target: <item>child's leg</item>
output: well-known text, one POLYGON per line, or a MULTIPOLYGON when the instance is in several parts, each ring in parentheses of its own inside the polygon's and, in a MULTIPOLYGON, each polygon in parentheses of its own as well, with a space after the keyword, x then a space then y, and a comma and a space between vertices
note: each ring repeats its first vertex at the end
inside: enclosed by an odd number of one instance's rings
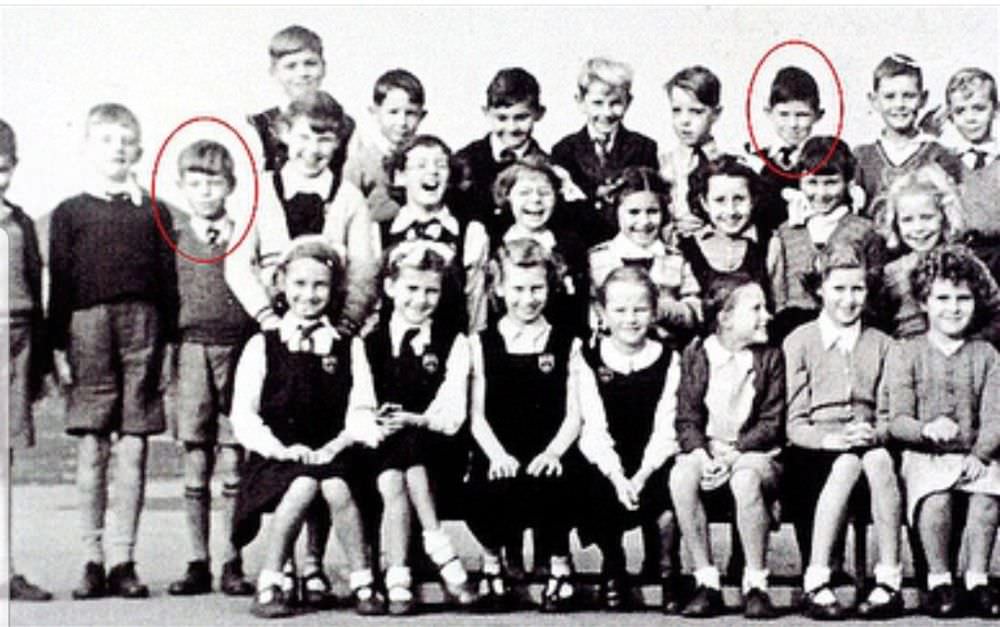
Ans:
POLYGON ((110 536, 109 556, 112 564, 132 563, 138 528, 139 520, 144 500, 145 472, 147 453, 147 441, 144 435, 122 434, 116 444, 117 466, 115 474, 115 499, 112 509, 113 515, 110 536))
MULTIPOLYGON (((860 477, 862 469, 861 461, 856 455, 845 453, 837 457, 831 467, 830 472, 818 497, 813 518, 812 541, 808 567, 804 574, 804 588, 806 592, 811 592, 830 582, 830 561, 833 549, 846 521, 849 499, 860 477)), ((835 602, 836 598, 829 598, 818 602, 826 604, 835 602)))
POLYGON ((667 509, 657 519, 656 526, 659 532, 659 558, 660 576, 663 577, 680 573, 681 564, 679 552, 680 538, 676 514, 673 510, 667 509))
POLYGON ((280 576, 281 570, 287 558, 291 553, 294 542, 300 530, 307 511, 318 491, 318 482, 310 477, 298 477, 293 481, 275 509, 270 525, 269 537, 261 567, 261 576, 266 570, 272 577, 275 573, 280 576))
POLYGON ((320 514, 321 509, 312 508, 308 514, 305 523, 307 538, 306 550, 302 562, 302 574, 323 570, 323 561, 330 536, 331 528, 330 520, 327 516, 320 514))
POLYGON ((971 494, 969 504, 968 519, 966 527, 966 536, 968 548, 968 560, 966 576, 966 587, 970 590, 978 585, 986 585, 990 562, 1000 520, 1000 500, 997 496, 986 494, 971 494))
POLYGON ((187 528, 192 550, 192 561, 209 561, 210 501, 209 483, 215 459, 214 450, 211 445, 201 445, 187 444, 185 448, 184 465, 184 493, 187 518, 187 528))
POLYGON ((388 568, 406 566, 406 561, 410 539, 411 521, 410 504, 407 495, 407 486, 402 471, 395 469, 388 469, 379 474, 377 481, 379 491, 383 500, 383 515, 382 526, 383 548, 388 568))
POLYGON ((224 544, 223 563, 228 563, 235 559, 240 558, 240 551, 232 541, 232 529, 235 512, 235 505, 240 483, 239 469, 243 456, 243 449, 235 445, 224 445, 219 448, 217 464, 217 469, 223 484, 222 493, 223 513, 221 518, 220 533, 225 540, 224 544))
POLYGON ((702 475, 702 462, 695 454, 681 454, 670 474, 670 490, 677 514, 677 521, 686 543, 691 553, 695 575, 702 571, 702 576, 698 583, 719 589, 719 572, 713 567, 709 537, 709 531, 706 513, 700 494, 700 483, 702 475), (714 581, 702 581, 707 575, 714 581), (714 571, 714 575, 708 572, 708 568, 714 571))
POLYGON ((949 549, 952 527, 952 495, 946 491, 927 495, 919 505, 916 517, 917 527, 928 568, 928 589, 931 589, 946 576, 950 582, 949 549))
POLYGON ((89 433, 81 436, 78 444, 77 475, 77 487, 80 499, 81 525, 86 561, 98 564, 104 564, 104 556, 102 541, 108 493, 107 477, 111 446, 110 438, 105 435, 89 433))
POLYGON ((872 513, 877 540, 879 560, 875 567, 875 575, 876 583, 885 585, 895 590, 900 590, 902 583, 902 572, 900 560, 900 529, 902 521, 902 498, 892 457, 886 449, 878 448, 866 452, 862 458, 863 468, 869 484, 871 497, 872 513))
POLYGON ((347 558, 353 576, 353 572, 368 570, 368 563, 364 547, 360 512, 352 496, 350 488, 344 480, 337 478, 325 480, 321 483, 322 493, 329 506, 334 529, 347 558))
POLYGON ((407 468, 405 481, 407 492, 423 528, 424 549, 438 568, 448 594, 461 604, 470 603, 475 599, 467 589, 468 576, 454 549, 450 538, 441 527, 437 514, 425 467, 421 465, 407 468))
POLYGON ((768 572, 766 566, 766 558, 770 527, 770 512, 764 494, 765 472, 764 465, 769 463, 762 454, 744 453, 734 466, 730 484, 735 500, 737 525, 746 558, 743 586, 744 592, 754 589, 766 590, 768 572))

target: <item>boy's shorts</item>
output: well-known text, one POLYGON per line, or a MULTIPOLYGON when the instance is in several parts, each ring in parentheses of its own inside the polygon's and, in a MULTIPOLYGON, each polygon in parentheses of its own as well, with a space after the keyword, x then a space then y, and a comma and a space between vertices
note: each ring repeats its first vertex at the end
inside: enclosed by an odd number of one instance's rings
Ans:
POLYGON ((177 365, 177 379, 172 388, 174 411, 170 421, 173 435, 179 441, 191 444, 237 445, 228 416, 232 397, 233 378, 241 350, 239 346, 203 344, 184 342, 178 346, 177 365))
POLYGON ((28 318, 14 318, 1 322, 9 333, 9 361, 4 359, 2 376, 8 378, 9 384, 8 409, 9 449, 20 449, 32 447, 35 441, 34 426, 29 386, 31 355, 31 326, 28 318))
POLYGON ((74 435, 117 432, 132 435, 148 435, 164 432, 165 426, 160 380, 163 352, 159 315, 154 305, 144 302, 125 302, 99 305, 72 312, 68 355, 74 381, 69 390, 67 408, 67 433, 74 435))

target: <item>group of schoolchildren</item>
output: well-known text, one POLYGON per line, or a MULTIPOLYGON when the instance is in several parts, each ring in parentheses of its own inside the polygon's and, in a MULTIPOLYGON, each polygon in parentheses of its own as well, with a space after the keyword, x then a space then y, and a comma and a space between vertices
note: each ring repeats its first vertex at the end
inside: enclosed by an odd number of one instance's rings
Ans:
MULTIPOLYGON (((1000 515, 1000 252, 1000 148, 991 128, 998 108, 996 81, 981 69, 963 69, 949 81, 938 123, 920 126, 926 94, 918 64, 899 54, 877 64, 869 100, 886 124, 877 140, 852 151, 844 141, 810 134, 823 112, 814 78, 796 66, 777 72, 766 111, 783 143, 765 150, 725 153, 711 132, 722 111, 719 80, 701 65, 681 70, 665 85, 678 147, 660 156, 655 142, 621 124, 631 101, 632 72, 624 63, 592 58, 580 72, 577 99, 587 124, 545 153, 531 135, 544 113, 535 77, 521 68, 500 69, 486 91, 490 134, 454 153, 440 138, 416 133, 426 110, 421 82, 407 70, 390 70, 376 81, 371 109, 377 133, 354 132, 354 122, 320 85, 326 69, 319 36, 293 25, 271 41, 272 74, 287 91, 289 103, 250 117, 265 166, 259 211, 242 245, 225 203, 236 182, 232 157, 222 145, 203 139, 183 149, 177 162, 186 211, 155 210, 131 172, 141 153, 139 122, 120 104, 97 105, 86 117, 86 151, 92 172, 82 193, 62 202, 50 217, 48 315, 43 317, 40 249, 29 217, 2 196, 2 224, 11 237, 11 447, 32 445, 30 401, 49 365, 67 394, 67 432, 79 437, 77 477, 86 566, 74 598, 149 596, 132 560, 144 492, 147 438, 170 427, 184 448, 184 496, 191 562, 168 593, 189 596, 213 590, 209 551, 210 477, 218 467, 223 487, 221 591, 251 596, 255 616, 286 617, 300 605, 329 606, 332 590, 322 564, 331 531, 349 566, 353 603, 360 614, 410 614, 417 606, 411 569, 429 558, 455 605, 502 612, 518 607, 514 575, 523 568, 523 531, 533 530, 534 560, 546 578, 539 608, 556 613, 579 607, 569 533, 602 550, 600 602, 608 610, 636 609, 641 602, 626 569, 623 532, 641 526, 647 573, 662 578, 664 612, 715 617, 725 610, 707 522, 721 511, 733 511, 743 562, 742 591, 746 618, 776 617, 768 592, 767 538, 783 519, 794 519, 802 555, 804 614, 819 619, 896 617, 903 613, 900 527, 906 523, 925 580, 924 611, 934 616, 1000 616, 1000 594, 987 577, 1000 515), (854 609, 842 605, 833 591, 845 524, 859 487, 868 490, 878 552, 873 587, 854 609), (441 520, 463 519, 482 548, 481 581, 474 587, 441 520), (255 585, 243 573, 241 550, 262 533, 266 549, 255 585), (105 534, 111 448, 116 450, 112 523, 105 534), (689 546, 694 588, 681 577, 680 537, 689 546), (964 535, 969 550, 958 579, 955 538, 964 535), (165 419, 161 399, 168 384, 176 416, 165 419), (158 219, 186 255, 176 255, 155 224, 158 219), (307 548, 297 561, 293 547, 304 528, 307 548)), ((13 132, 0 126, 0 194, 17 162, 13 132)), ((17 575, 10 580, 11 597, 42 600, 51 595, 17 575)))

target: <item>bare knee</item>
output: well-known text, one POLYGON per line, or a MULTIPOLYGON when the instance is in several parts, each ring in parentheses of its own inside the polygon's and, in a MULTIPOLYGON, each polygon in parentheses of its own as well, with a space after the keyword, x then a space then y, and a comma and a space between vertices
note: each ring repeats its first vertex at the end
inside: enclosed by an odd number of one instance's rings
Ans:
POLYGON ((866 452, 862 459, 863 468, 866 475, 871 483, 893 481, 897 481, 895 465, 889 452, 883 448, 877 448, 866 452))
POLYGON ((670 473, 669 482, 671 493, 688 496, 697 493, 702 475, 702 462, 700 458, 693 453, 679 455, 675 464, 670 473))
POLYGON ((353 507, 354 503, 350 489, 344 480, 337 478, 333 478, 323 482, 322 487, 322 491, 330 509, 331 515, 336 515, 345 511, 353 507))
POLYGON ((992 495, 984 494, 974 494, 970 496, 968 516, 968 524, 983 527, 995 527, 1000 519, 1000 498, 992 495))
POLYGON ((389 502, 397 501, 405 497, 406 491, 406 484, 403 473, 398 470, 386 470, 379 474, 377 481, 378 489, 384 501, 389 502))
POLYGON ((950 493, 946 492, 941 492, 929 495, 922 500, 919 507, 918 517, 920 526, 931 525, 935 527, 942 526, 950 523, 952 514, 952 498, 950 493))
POLYGON ((760 476, 756 471, 746 468, 735 470, 730 479, 730 488, 733 494, 738 507, 744 507, 762 500, 763 496, 762 491, 762 481, 760 476))

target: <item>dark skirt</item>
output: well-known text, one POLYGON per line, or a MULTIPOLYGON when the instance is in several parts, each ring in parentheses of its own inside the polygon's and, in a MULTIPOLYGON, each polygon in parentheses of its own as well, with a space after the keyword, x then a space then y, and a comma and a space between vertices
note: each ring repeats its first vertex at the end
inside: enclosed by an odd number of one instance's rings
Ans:
POLYGON ((265 458, 254 452, 249 454, 241 467, 240 490, 237 497, 232 536, 232 540, 237 547, 246 546, 255 538, 259 530, 262 514, 273 512, 295 479, 302 477, 307 477, 320 481, 336 478, 343 479, 349 487, 356 502, 362 510, 366 509, 363 504, 369 502, 371 489, 370 454, 359 446, 351 446, 326 465, 313 465, 265 458))
POLYGON ((406 427, 388 437, 380 443, 374 454, 377 473, 391 469, 404 471, 410 467, 419 466, 425 466, 436 458, 436 451, 446 445, 445 436, 425 429, 414 427, 406 427))
POLYGON ((614 536, 620 539, 621 533, 649 522, 655 522, 663 512, 673 509, 669 486, 669 474, 673 464, 672 460, 667 462, 649 477, 640 496, 639 508, 633 512, 628 510, 620 503, 613 485, 595 466, 591 466, 587 472, 585 492, 583 496, 584 502, 581 506, 578 530, 581 545, 586 546, 614 536))

